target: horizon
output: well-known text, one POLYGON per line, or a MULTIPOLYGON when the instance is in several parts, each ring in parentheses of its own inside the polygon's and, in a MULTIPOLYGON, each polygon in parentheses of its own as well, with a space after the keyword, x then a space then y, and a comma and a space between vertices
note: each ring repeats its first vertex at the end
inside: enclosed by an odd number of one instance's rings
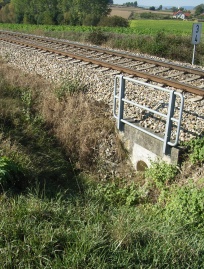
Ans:
MULTIPOLYGON (((140 6, 160 6, 160 5, 164 6, 168 6, 173 7, 173 6, 178 7, 190 6, 194 7, 199 5, 202 4, 202 1, 198 0, 193 1, 193 2, 189 0, 184 1, 184 0, 166 0, 167 1, 160 0, 156 0, 152 1, 148 0, 144 0, 140 1, 136 1, 139 7, 140 6)), ((128 2, 136 2, 133 0, 134 1, 118 0, 113 0, 113 3, 121 5, 128 2)))

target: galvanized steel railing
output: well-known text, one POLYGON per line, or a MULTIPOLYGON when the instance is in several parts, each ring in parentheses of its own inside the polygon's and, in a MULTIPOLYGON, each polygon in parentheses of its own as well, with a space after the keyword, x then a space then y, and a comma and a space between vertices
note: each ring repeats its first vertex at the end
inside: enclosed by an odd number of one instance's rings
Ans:
POLYGON ((184 98, 182 94, 173 90, 169 90, 161 87, 150 84, 144 82, 120 75, 115 76, 114 89, 114 97, 113 114, 117 121, 117 128, 122 131, 123 124, 127 124, 163 142, 163 153, 166 154, 168 146, 174 147, 178 144, 182 117, 182 113, 184 104, 184 98), (125 98, 125 81, 129 81, 135 84, 138 84, 153 88, 155 90, 161 91, 165 92, 169 94, 168 111, 166 115, 155 110, 139 104, 125 98), (132 105, 160 116, 160 117, 164 118, 166 122, 165 133, 164 137, 159 136, 154 133, 150 132, 147 128, 141 127, 135 124, 134 124, 123 118, 124 114, 124 104, 126 103, 132 105), (180 101, 179 112, 178 118, 173 118, 174 114, 175 106, 176 96, 180 97, 180 101), (171 133, 173 122, 177 122, 176 136, 174 142, 170 141, 171 137, 171 133), (116 108, 118 109, 118 113, 116 115, 116 108), (119 88, 117 87, 119 82, 119 88), (120 92, 117 94, 118 90, 120 92))

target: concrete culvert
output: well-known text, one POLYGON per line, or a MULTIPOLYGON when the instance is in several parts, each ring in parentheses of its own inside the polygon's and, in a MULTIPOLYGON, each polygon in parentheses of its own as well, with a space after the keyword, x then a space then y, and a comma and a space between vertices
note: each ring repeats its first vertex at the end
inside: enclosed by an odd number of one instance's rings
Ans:
POLYGON ((145 171, 146 168, 148 168, 148 165, 143 161, 141 160, 137 162, 136 169, 138 171, 145 171))

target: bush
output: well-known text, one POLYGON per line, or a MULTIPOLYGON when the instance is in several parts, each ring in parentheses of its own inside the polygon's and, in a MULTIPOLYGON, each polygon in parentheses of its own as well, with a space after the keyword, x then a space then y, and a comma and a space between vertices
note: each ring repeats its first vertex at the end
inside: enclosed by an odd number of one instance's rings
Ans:
POLYGON ((98 22, 99 24, 100 19, 101 18, 93 14, 89 14, 87 15, 86 16, 83 21, 83 25, 86 26, 97 26, 98 22))
POLYGON ((192 183, 187 184, 189 185, 183 186, 178 187, 174 186, 168 198, 163 200, 162 203, 166 204, 165 209, 163 213, 165 218, 170 221, 174 220, 174 222, 178 224, 195 230, 195 228, 203 228, 204 214, 204 207, 203 203, 204 197, 204 188, 199 188, 192 183))
POLYGON ((167 164, 167 163, 163 161, 159 162, 160 161, 154 161, 156 162, 151 162, 151 166, 145 172, 145 176, 150 179, 155 183, 158 188, 162 188, 171 183, 175 177, 178 171, 177 167, 175 165, 167 164))
POLYGON ((96 45, 100 45, 105 42, 107 41, 107 36, 99 29, 94 29, 93 31, 89 33, 86 39, 87 42, 90 42, 96 45))
POLYGON ((201 138, 195 139, 194 139, 187 143, 188 147, 189 146, 191 154, 190 152, 190 158, 191 162, 195 164, 196 163, 200 163, 204 162, 204 137, 201 138))
POLYGON ((98 200, 102 200, 102 202, 116 206, 116 205, 121 206, 123 205, 130 206, 138 204, 145 200, 147 194, 145 189, 141 187, 138 187, 134 182, 130 183, 128 183, 122 180, 121 182, 117 181, 111 182, 107 182, 104 184, 98 184, 96 189, 95 192, 95 196, 98 200))
POLYGON ((110 17, 104 17, 100 20, 99 25, 99 26, 108 27, 129 27, 129 23, 128 20, 122 17, 118 16, 112 16, 110 17))
POLYGON ((140 14, 140 18, 145 19, 155 19, 159 16, 156 14, 154 14, 150 12, 145 12, 140 14))
POLYGON ((19 165, 18 165, 12 161, 12 160, 7 157, 1 157, 0 160, 0 187, 1 191, 6 191, 10 189, 21 189, 24 181, 24 176, 22 170, 19 165))
POLYGON ((81 82, 77 80, 75 81, 66 81, 58 88, 57 88, 55 92, 58 99, 59 100, 66 100, 67 97, 70 96, 68 97, 75 95, 75 94, 84 93, 87 91, 87 86, 80 83, 81 82))

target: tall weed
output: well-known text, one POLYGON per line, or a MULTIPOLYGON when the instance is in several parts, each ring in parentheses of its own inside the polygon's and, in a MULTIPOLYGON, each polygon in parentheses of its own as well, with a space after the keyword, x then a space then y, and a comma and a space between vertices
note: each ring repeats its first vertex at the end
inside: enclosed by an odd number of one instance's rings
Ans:
POLYGON ((204 162, 204 137, 199 138, 195 139, 194 139, 188 142, 187 145, 189 148, 190 153, 189 157, 192 163, 200 163, 200 164, 204 162))
POLYGON ((152 161, 150 167, 146 169, 145 174, 145 176, 149 179, 151 179, 154 184, 159 188, 161 189, 170 184, 174 181, 175 177, 176 176, 178 172, 178 168, 174 165, 168 164, 166 162, 162 161, 152 161))
POLYGON ((7 157, 3 156, 4 157, 0 157, 0 190, 6 192, 4 191, 13 190, 17 190, 22 189, 24 183, 25 186, 25 177, 22 168, 7 157))

